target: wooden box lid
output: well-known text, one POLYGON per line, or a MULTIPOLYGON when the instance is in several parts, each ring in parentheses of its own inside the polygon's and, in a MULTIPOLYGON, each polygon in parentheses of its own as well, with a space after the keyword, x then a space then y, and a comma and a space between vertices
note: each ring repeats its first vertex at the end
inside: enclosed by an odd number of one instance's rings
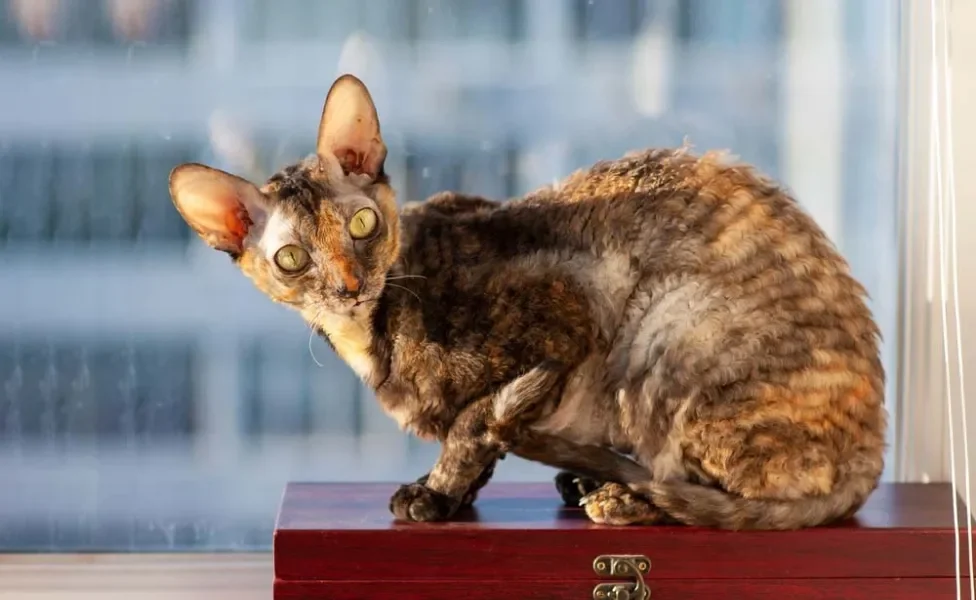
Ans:
MULTIPOLYGON (((651 560, 647 580, 656 600, 671 598, 803 598, 862 597, 857 595, 832 596, 830 590, 847 594, 856 580, 865 597, 908 598, 955 597, 955 553, 951 490, 947 484, 890 484, 880 486, 854 520, 833 526, 790 532, 729 532, 677 526, 621 527, 593 525, 578 508, 563 508, 552 484, 489 484, 474 507, 452 522, 429 524, 398 523, 390 515, 387 504, 396 484, 339 484, 289 483, 282 500, 274 536, 274 562, 277 598, 376 598, 385 584, 401 598, 453 597, 460 593, 473 598, 501 597, 485 590, 526 598, 591 597, 593 586, 608 579, 593 572, 597 555, 644 555, 651 560), (743 596, 759 582, 765 580, 771 595, 743 596), (815 580, 814 595, 806 595, 799 582, 815 580), (882 586, 887 581, 905 596, 882 586), (577 595, 559 596, 556 590, 570 591, 577 595)), ((966 508, 956 500, 964 524, 966 508)), ((963 530, 963 562, 967 547, 963 530)), ((963 564, 964 578, 971 568, 963 564)))

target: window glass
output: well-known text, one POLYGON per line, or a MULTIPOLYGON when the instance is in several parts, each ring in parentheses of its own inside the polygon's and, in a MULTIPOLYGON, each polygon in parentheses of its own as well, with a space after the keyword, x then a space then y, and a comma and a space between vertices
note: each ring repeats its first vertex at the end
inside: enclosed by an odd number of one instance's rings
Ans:
MULTIPOLYGON (((893 371, 897 286, 895 166, 898 13, 890 0, 835 2, 800 0, 508 0, 487 2, 471 0, 0 0, 0 249, 0 551, 267 550, 281 489, 288 480, 410 481, 429 470, 438 448, 403 435, 349 370, 294 314, 265 299, 223 256, 204 247, 179 218, 167 193, 168 172, 182 161, 203 161, 256 180, 312 150, 323 96, 337 74, 350 69, 367 81, 377 103, 389 151, 388 168, 402 200, 419 200, 446 188, 508 199, 567 175, 577 168, 639 148, 689 143, 697 150, 725 148, 795 189, 802 204, 821 222, 867 285, 884 334, 887 371, 893 371)), ((501 463, 495 480, 550 480, 552 470, 512 458, 501 463)))

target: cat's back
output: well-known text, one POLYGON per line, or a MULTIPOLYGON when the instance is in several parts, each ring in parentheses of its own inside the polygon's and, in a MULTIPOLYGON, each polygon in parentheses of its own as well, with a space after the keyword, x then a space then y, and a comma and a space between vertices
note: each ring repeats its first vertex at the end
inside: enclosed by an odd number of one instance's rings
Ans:
POLYGON ((810 254, 825 260, 844 262, 822 230, 807 214, 784 187, 751 165, 739 162, 726 153, 715 151, 697 155, 682 147, 675 149, 650 149, 629 153, 617 159, 602 161, 576 172, 554 185, 541 188, 506 207, 517 212, 547 210, 555 216, 585 215, 586 220, 572 223, 577 231, 599 231, 598 238, 625 243, 646 261, 671 262, 683 252, 700 251, 691 262, 719 270, 730 262, 746 262, 766 249, 775 250, 780 242, 794 246, 788 256, 810 254))
POLYGON ((876 328, 865 302, 866 293, 830 240, 784 188, 749 165, 737 163, 721 153, 694 154, 682 148, 638 151, 576 172, 559 183, 505 203, 449 194, 414 210, 406 220, 407 257, 419 268, 440 269, 445 267, 522 274, 561 271, 579 280, 599 314, 605 335, 629 348, 637 329, 664 342, 679 342, 680 324, 699 323, 688 339, 715 343, 702 346, 721 351, 721 340, 741 340, 746 332, 768 336, 787 328, 852 332, 863 357, 871 359, 877 354, 876 328), (629 322, 641 315, 640 324, 629 322))
POLYGON ((638 270, 671 273, 698 271, 719 274, 737 271, 740 279, 772 265, 797 260, 816 271, 815 261, 827 270, 844 271, 847 265, 820 227, 806 213, 785 188, 750 165, 741 163, 718 151, 696 155, 684 148, 642 150, 580 169, 556 184, 542 187, 522 197, 503 202, 460 200, 452 194, 450 214, 433 207, 425 209, 424 225, 436 222, 455 229, 455 234, 487 259, 556 251, 566 255, 578 252, 604 258, 627 257, 638 270), (459 204, 470 209, 454 209, 459 204))

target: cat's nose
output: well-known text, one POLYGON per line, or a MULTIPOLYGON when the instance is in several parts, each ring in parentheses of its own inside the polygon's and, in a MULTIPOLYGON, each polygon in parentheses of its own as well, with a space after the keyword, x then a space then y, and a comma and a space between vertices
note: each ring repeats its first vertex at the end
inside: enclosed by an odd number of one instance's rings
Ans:
POLYGON ((363 285, 363 280, 361 276, 357 275, 350 275, 343 278, 338 290, 339 295, 345 298, 354 298, 359 294, 363 285))

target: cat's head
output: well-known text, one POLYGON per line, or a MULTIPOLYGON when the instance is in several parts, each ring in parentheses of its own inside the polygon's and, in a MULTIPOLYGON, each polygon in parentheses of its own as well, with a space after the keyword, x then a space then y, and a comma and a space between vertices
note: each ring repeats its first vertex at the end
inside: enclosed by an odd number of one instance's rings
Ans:
POLYGON ((171 171, 169 186, 174 204, 189 226, 212 248, 226 252, 263 293, 304 313, 350 314, 359 306, 367 305, 381 294, 387 273, 399 253, 399 224, 395 196, 383 169, 387 149, 382 139, 376 110, 365 84, 350 74, 337 79, 327 94, 318 131, 316 153, 276 173, 260 188, 241 178, 197 163, 182 164, 171 171))

